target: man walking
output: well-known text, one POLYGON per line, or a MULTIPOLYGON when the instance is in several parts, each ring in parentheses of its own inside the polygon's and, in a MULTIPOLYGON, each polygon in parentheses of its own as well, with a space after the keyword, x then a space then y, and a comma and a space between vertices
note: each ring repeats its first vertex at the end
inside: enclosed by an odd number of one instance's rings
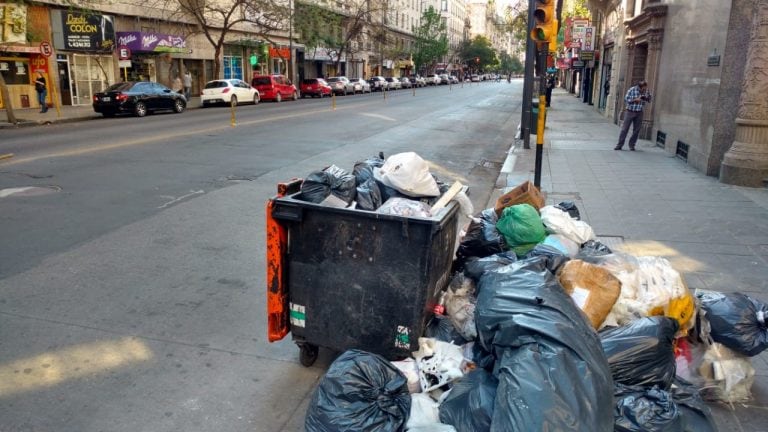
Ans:
POLYGON ((189 101, 191 94, 192 78, 191 74, 189 70, 188 69, 185 73, 183 81, 184 92, 185 98, 189 101))
POLYGON ((618 142, 614 150, 621 150, 624 144, 630 125, 634 128, 629 141, 629 147, 631 151, 635 151, 635 146, 641 129, 643 114, 643 110, 645 103, 650 103, 652 99, 652 95, 647 89, 647 81, 641 80, 634 86, 629 89, 625 96, 626 110, 618 142))

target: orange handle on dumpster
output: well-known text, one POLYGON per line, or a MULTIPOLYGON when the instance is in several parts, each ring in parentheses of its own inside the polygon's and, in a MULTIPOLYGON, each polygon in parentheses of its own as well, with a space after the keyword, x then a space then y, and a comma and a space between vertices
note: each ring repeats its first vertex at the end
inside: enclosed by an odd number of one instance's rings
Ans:
MULTIPOLYGON (((288 236, 286 228, 277 221, 272 215, 274 200, 268 200, 266 207, 266 240, 267 244, 266 253, 267 263, 266 267, 267 289, 267 322, 268 340, 272 342, 280 340, 286 336, 290 330, 289 315, 289 298, 286 261, 285 257, 288 245, 288 236)), ((297 190, 303 179, 292 179, 289 183, 279 183, 277 187, 278 191, 277 197, 282 197, 294 190, 297 190)))

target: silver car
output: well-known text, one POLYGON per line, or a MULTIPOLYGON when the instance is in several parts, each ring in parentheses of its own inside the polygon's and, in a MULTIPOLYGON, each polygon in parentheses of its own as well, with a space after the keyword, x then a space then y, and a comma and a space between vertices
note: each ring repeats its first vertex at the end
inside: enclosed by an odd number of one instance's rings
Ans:
POLYGON ((413 84, 408 77, 402 77, 398 79, 401 81, 401 87, 404 88, 412 88, 413 86, 413 84))
POLYGON ((388 84, 388 89, 390 90, 394 90, 401 89, 402 85, 398 78, 394 77, 387 77, 386 80, 388 84))
POLYGON ((346 95, 350 94, 355 94, 355 86, 347 77, 343 76, 338 76, 336 77, 331 77, 326 80, 330 86, 334 94, 346 95))
POLYGON ((369 82, 361 78, 351 78, 350 81, 354 86, 355 92, 364 93, 371 93, 371 86, 369 82))

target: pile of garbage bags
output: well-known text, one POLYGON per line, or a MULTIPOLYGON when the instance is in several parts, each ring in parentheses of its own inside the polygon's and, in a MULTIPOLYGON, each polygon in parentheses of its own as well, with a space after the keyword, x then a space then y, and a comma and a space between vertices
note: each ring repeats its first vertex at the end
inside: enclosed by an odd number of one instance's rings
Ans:
POLYGON ((597 240, 591 227, 581 220, 574 202, 538 207, 525 203, 483 210, 470 220, 456 253, 455 272, 412 358, 390 361, 362 351, 348 351, 336 360, 320 383, 306 415, 307 431, 388 430, 397 431, 529 431, 552 430, 585 431, 717 431, 705 399, 732 402, 748 400, 755 372, 749 359, 768 347, 768 306, 744 294, 691 291, 680 274, 662 257, 634 256, 614 251, 597 240))
MULTIPOLYGON (((440 197, 448 192, 451 185, 442 182, 429 171, 429 163, 414 152, 406 152, 392 155, 385 159, 383 154, 355 163, 351 172, 334 165, 321 170, 309 173, 302 181, 301 192, 297 198, 301 200, 334 207, 355 209, 405 217, 431 218, 437 209, 432 209, 440 197)), ((472 205, 465 191, 461 190, 451 198, 460 204, 465 214, 473 214, 472 205)))

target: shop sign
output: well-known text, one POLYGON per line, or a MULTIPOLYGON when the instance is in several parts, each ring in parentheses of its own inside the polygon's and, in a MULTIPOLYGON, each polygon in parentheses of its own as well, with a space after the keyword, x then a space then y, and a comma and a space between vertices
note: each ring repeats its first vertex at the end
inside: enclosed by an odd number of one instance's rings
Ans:
POLYGON ((270 46, 269 49, 269 56, 272 58, 276 58, 289 59, 290 57, 290 49, 286 47, 276 47, 270 46))
POLYGON ((568 69, 568 59, 560 57, 556 59, 556 67, 559 69, 568 69))
POLYGON ((594 52, 592 51, 583 51, 579 53, 579 59, 583 61, 592 60, 594 60, 594 52))
POLYGON ((117 45, 126 47, 135 53, 144 52, 190 53, 190 50, 186 46, 186 42, 184 38, 179 36, 150 32, 117 32, 117 45))
MULTIPOLYGON (((30 56, 30 68, 33 73, 38 72, 48 73, 48 57, 40 54, 34 54, 30 56)), ((31 84, 35 83, 33 78, 31 84)))
POLYGON ((86 51, 111 51, 115 43, 115 36, 113 20, 113 16, 80 13, 76 12, 61 12, 62 27, 65 50, 86 51))
MULTIPOLYGON (((25 5, 0 3, 0 42, 19 43, 25 43, 27 35, 27 9, 25 5)), ((8 51, 4 47, 2 51, 8 51)))
POLYGON ((572 63, 572 67, 575 68, 583 68, 585 64, 584 61, 578 60, 574 60, 572 63))

